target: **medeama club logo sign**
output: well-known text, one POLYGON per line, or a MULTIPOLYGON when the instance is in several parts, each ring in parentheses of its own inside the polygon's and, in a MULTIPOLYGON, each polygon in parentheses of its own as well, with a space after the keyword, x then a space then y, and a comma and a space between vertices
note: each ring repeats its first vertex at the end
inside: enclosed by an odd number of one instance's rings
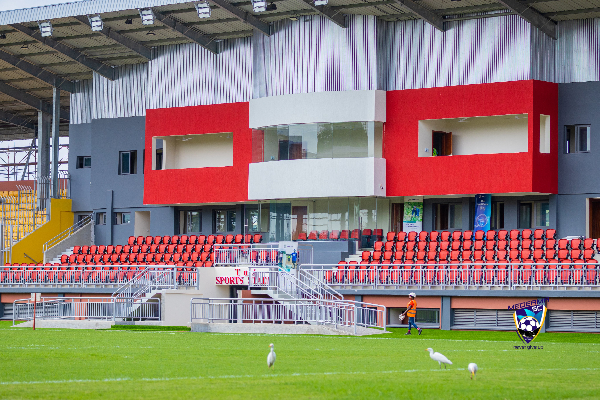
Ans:
POLYGON ((526 344, 528 344, 536 338, 542 327, 545 321, 546 313, 547 309, 545 305, 549 300, 549 298, 544 298, 516 304, 507 308, 510 310, 515 310, 513 316, 519 338, 526 344))

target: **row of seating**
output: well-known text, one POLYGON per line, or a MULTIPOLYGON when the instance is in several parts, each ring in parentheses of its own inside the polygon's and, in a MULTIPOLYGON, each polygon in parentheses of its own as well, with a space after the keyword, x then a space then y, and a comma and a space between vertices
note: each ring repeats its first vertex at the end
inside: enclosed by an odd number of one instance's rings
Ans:
POLYGON ((130 236, 127 243, 129 246, 138 245, 169 245, 173 244, 178 245, 185 245, 190 244, 194 245, 199 244, 242 244, 261 243, 263 239, 262 234, 248 234, 244 235, 240 234, 234 235, 230 234, 226 235, 204 235, 177 235, 171 236, 167 235, 163 236, 130 236))
POLYGON ((210 261, 214 262, 214 252, 184 252, 182 253, 132 253, 110 254, 74 254, 61 256, 61 265, 80 265, 84 264, 89 265, 113 264, 163 263, 172 262, 174 263, 181 262, 203 262, 210 261))
POLYGON ((489 263, 482 265, 477 265, 466 263, 453 263, 446 265, 363 265, 341 262, 337 268, 325 271, 325 279, 328 284, 349 285, 372 284, 387 285, 385 284, 412 285, 424 284, 435 285, 506 285, 510 284, 519 285, 596 285, 600 283, 600 269, 597 260, 580 260, 574 263, 555 261, 544 263, 536 263, 531 260, 510 267, 506 264, 489 263))
POLYGON ((469 240, 470 241, 482 240, 495 241, 506 240, 504 241, 517 240, 544 240, 557 239, 555 229, 538 229, 534 230, 528 229, 519 230, 515 229, 510 231, 506 230, 472 231, 471 230, 461 231, 456 230, 452 232, 447 231, 437 232, 439 231, 403 232, 388 232, 386 236, 386 242, 390 241, 407 242, 411 241, 416 242, 448 242, 469 240))
POLYGON ((298 241, 315 240, 345 240, 354 239, 359 240, 364 239, 369 244, 382 239, 383 237, 383 229, 363 229, 362 231, 358 228, 353 230, 333 230, 330 232, 327 230, 313 230, 308 233, 304 232, 298 234, 298 241))

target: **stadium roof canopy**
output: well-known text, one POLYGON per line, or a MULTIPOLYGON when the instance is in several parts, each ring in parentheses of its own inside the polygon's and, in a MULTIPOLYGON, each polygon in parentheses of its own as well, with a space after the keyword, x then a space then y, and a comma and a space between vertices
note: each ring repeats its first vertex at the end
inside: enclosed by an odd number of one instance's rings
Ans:
POLYGON ((321 15, 341 26, 345 26, 344 14, 374 15, 386 21, 423 19, 440 30, 444 30, 444 22, 515 14, 519 15, 550 36, 556 37, 556 21, 600 17, 600 0, 329 0, 327 6, 315 6, 313 0, 269 0, 271 11, 254 13, 250 0, 209 0, 212 15, 208 18, 199 18, 194 2, 182 0, 88 0, 24 9, 0 11, 0 140, 7 140, 33 137, 39 108, 50 110, 53 86, 61 88, 61 133, 68 134, 69 94, 78 80, 91 79, 94 71, 110 79, 114 78, 114 66, 147 62, 153 55, 153 47, 196 42, 215 53, 218 40, 264 34, 270 35, 270 22, 306 15, 321 15), (142 25, 139 9, 153 9, 155 21, 153 25, 142 25), (52 36, 42 37, 38 22, 50 21, 53 29, 52 36), (92 31, 88 16, 100 16, 104 28, 100 31, 92 31))

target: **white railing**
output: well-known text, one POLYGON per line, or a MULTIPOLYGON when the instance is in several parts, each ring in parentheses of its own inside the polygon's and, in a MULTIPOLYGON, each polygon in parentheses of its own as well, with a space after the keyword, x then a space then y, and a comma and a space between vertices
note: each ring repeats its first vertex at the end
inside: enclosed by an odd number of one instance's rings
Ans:
POLYGON ((29 299, 17 300, 13 302, 13 326, 16 321, 33 320, 35 308, 35 319, 52 320, 118 320, 122 319, 135 320, 161 320, 161 313, 160 299, 156 298, 148 299, 144 302, 131 298, 101 298, 95 297, 91 298, 71 297, 55 297, 51 298, 44 298, 35 304, 29 299))
POLYGON ((49 249, 66 239, 85 226, 91 222, 92 224, 93 214, 89 214, 79 221, 72 226, 63 231, 45 243, 43 245, 43 251, 44 253, 49 249))
POLYGON ((433 264, 405 264, 335 265, 306 265, 303 271, 317 279, 337 289, 365 289, 423 288, 434 287, 444 289, 466 288, 471 289, 490 287, 509 290, 520 290, 535 287, 544 287, 548 289, 556 289, 568 287, 589 288, 600 288, 600 269, 598 263, 511 263, 503 264, 495 263, 433 264))
MULTIPOLYGON (((249 265, 272 266, 278 266, 281 260, 279 260, 278 243, 267 243, 263 244, 214 244, 214 264, 218 266, 249 265)), ((308 244, 299 243, 298 249, 297 262, 298 265, 312 263, 313 257, 313 250, 312 245, 308 244)))
POLYGON ((304 300, 293 299, 288 300, 252 299, 234 298, 192 298, 191 303, 191 322, 210 323, 283 323, 329 325, 335 327, 348 327, 353 328, 356 335, 356 327, 377 328, 386 329, 386 307, 381 305, 350 301, 304 300))
POLYGON ((168 266, 110 266, 102 265, 98 266, 86 265, 87 266, 52 267, 48 266, 14 267, 0 267, 0 287, 58 287, 62 288, 69 287, 116 287, 124 285, 131 281, 138 274, 150 281, 154 280, 159 286, 163 281, 157 276, 171 276, 173 280, 169 285, 174 286, 185 286, 190 287, 197 286, 197 271, 194 267, 190 272, 187 268, 168 266), (142 273, 147 270, 152 271, 147 274, 142 273))
POLYGON ((184 283, 188 286, 196 286, 198 282, 197 277, 197 271, 186 271, 175 268, 166 268, 150 266, 140 271, 116 291, 111 295, 115 298, 133 298, 138 299, 155 290, 170 289, 177 289, 178 286, 184 283))
POLYGON ((262 288, 270 290, 278 290, 295 299, 330 300, 342 300, 343 296, 329 286, 323 281, 319 281, 310 275, 304 273, 297 269, 288 271, 278 267, 254 267, 249 269, 249 287, 262 288))

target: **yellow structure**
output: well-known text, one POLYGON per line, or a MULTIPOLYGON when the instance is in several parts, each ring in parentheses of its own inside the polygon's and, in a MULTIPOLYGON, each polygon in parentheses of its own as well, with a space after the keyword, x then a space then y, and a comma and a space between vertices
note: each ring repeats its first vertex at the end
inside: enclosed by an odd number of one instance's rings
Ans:
POLYGON ((71 210, 72 203, 72 199, 51 199, 50 210, 50 220, 12 246, 12 263, 33 263, 32 259, 39 263, 43 262, 43 245, 48 241, 73 225, 74 221, 74 215, 71 210), (31 259, 24 255, 27 254, 31 259))
POLYGON ((11 240, 10 235, 12 231, 12 242, 15 243, 35 230, 42 225, 46 223, 47 217, 45 210, 38 210, 37 203, 37 191, 30 189, 17 191, 0 191, 0 199, 2 202, 0 209, 0 219, 5 226, 4 239, 4 247, 9 249, 11 240))

